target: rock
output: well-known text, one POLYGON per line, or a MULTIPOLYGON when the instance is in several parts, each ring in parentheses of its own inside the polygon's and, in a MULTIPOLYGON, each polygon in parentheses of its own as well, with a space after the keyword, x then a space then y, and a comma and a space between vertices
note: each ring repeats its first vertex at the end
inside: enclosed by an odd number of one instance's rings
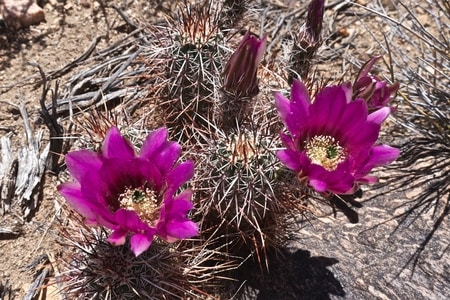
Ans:
POLYGON ((3 19, 6 25, 10 28, 14 30, 27 27, 31 25, 36 25, 46 20, 44 12, 41 7, 36 4, 34 0, 0 0, 0 11, 3 19))
POLYGON ((86 8, 90 8, 92 5, 92 0, 80 0, 79 3, 82 7, 86 8))

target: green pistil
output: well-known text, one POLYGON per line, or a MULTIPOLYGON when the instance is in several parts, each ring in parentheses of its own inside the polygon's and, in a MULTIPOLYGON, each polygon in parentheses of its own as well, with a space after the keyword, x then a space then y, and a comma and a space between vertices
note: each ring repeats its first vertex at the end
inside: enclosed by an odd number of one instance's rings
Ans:
POLYGON ((329 171, 335 170, 339 163, 343 162, 346 158, 346 151, 333 137, 329 136, 315 136, 307 141, 306 141, 305 145, 306 153, 312 163, 320 165, 329 171))
POLYGON ((136 212, 140 219, 153 226, 159 218, 159 214, 160 208, 158 205, 158 201, 157 197, 155 193, 152 189, 145 187, 140 188, 126 188, 124 192, 119 195, 120 208, 128 210, 132 210, 136 212))
POLYGON ((332 159, 336 158, 339 153, 338 154, 338 150, 336 146, 333 145, 329 146, 326 150, 326 156, 328 159, 332 159))
POLYGON ((144 193, 140 190, 136 189, 135 191, 134 189, 132 196, 131 195, 132 201, 132 202, 138 204, 142 202, 145 198, 145 197, 144 193))

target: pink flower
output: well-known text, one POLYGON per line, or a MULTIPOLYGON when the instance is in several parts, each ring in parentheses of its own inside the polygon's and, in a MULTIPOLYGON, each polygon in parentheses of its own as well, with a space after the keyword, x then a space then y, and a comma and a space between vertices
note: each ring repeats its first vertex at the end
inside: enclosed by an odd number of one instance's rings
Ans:
POLYGON ((367 175, 373 168, 391 163, 399 154, 399 150, 385 145, 374 145, 377 140, 382 122, 386 119, 390 112, 390 108, 385 107, 368 115, 367 104, 362 99, 352 100, 352 92, 350 84, 326 87, 317 94, 315 99, 312 103, 307 89, 301 81, 293 81, 290 101, 279 93, 275 93, 276 107, 282 120, 290 134, 281 133, 281 137, 286 149, 278 151, 277 156, 285 166, 297 172, 298 179, 314 188, 317 192, 326 192, 339 194, 352 193, 356 190, 359 183, 372 183, 378 179, 367 175))
POLYGON ((259 39, 253 36, 247 31, 235 52, 231 56, 224 69, 224 89, 244 97, 252 97, 259 93, 258 85, 257 72, 259 64, 263 58, 266 46, 266 37, 259 39))
POLYGON ((370 70, 372 69, 377 60, 381 58, 381 56, 375 56, 363 65, 353 86, 353 99, 360 98, 364 99, 367 103, 369 110, 375 110, 387 106, 391 99, 391 96, 396 94, 399 88, 399 83, 397 82, 389 86, 387 83, 376 76, 372 75, 369 75, 370 70))
POLYGON ((88 150, 81 150, 72 152, 66 155, 66 165, 75 182, 65 183, 58 186, 59 191, 73 208, 85 217, 85 221, 90 224, 104 226, 114 231, 107 240, 116 245, 121 245, 125 243, 127 235, 131 235, 130 241, 131 249, 137 256, 149 248, 155 235, 170 242, 180 239, 188 238, 198 234, 198 226, 186 217, 187 213, 193 208, 190 191, 185 191, 175 196, 175 191, 193 176, 193 162, 176 163, 182 151, 180 145, 175 142, 167 141, 167 129, 161 128, 151 133, 146 139, 141 149, 140 155, 136 155, 133 146, 121 136, 118 128, 112 127, 107 133, 100 153, 88 150))

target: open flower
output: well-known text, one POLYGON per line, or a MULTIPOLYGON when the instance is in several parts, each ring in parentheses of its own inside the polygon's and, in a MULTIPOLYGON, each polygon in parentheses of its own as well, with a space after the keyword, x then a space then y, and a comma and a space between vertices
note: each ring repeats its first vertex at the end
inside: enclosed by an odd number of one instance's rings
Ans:
POLYGON ((372 75, 369 75, 369 73, 373 67, 377 60, 381 58, 381 56, 375 56, 364 64, 359 72, 357 77, 353 86, 353 98, 361 98, 366 100, 369 110, 375 110, 387 106, 391 99, 391 96, 396 94, 399 88, 399 83, 397 82, 391 85, 388 85, 387 82, 382 80, 376 76, 372 75))
POLYGON ((137 256, 149 248, 155 235, 170 242, 180 239, 188 238, 198 234, 198 226, 186 217, 187 213, 193 208, 190 191, 185 191, 175 196, 175 192, 188 180, 193 176, 193 162, 176 163, 181 153, 181 148, 179 144, 167 140, 167 129, 161 128, 151 133, 146 139, 141 149, 140 155, 136 155, 133 146, 121 136, 118 128, 112 127, 107 133, 100 153, 88 150, 80 150, 72 152, 66 155, 66 165, 75 182, 64 183, 58 186, 59 191, 73 208, 85 217, 85 221, 90 224, 104 226, 113 230, 107 241, 117 245, 124 245, 127 234, 131 235, 130 241, 131 249, 137 256))
POLYGON ((235 52, 231 56, 224 69, 224 84, 223 86, 225 90, 236 94, 243 97, 252 97, 259 93, 258 85, 257 72, 259 64, 263 58, 266 46, 266 39, 265 35, 261 40, 254 36, 253 36, 247 31, 235 52))
POLYGON ((281 162, 289 168, 297 172, 298 179, 314 188, 317 192, 326 192, 339 194, 352 193, 358 188, 358 183, 371 183, 376 182, 377 178, 368 175, 372 168, 390 163, 398 157, 400 150, 384 145, 374 145, 377 140, 382 122, 386 119, 390 112, 390 108, 385 107, 368 115, 367 105, 363 99, 352 100, 352 90, 350 84, 327 87, 320 91, 312 103, 306 87, 299 81, 293 81, 290 100, 279 93, 275 93, 276 107, 290 135, 282 133, 281 138, 287 149, 279 150, 277 155, 281 162))

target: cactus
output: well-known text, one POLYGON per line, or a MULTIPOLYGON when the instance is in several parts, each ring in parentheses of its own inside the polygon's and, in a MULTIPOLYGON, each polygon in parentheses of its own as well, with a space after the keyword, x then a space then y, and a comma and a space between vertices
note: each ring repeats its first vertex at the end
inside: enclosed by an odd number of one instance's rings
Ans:
MULTIPOLYGON (((333 183, 342 180, 341 176, 331 177, 329 190, 323 187, 323 179, 317 170, 320 160, 316 159, 294 172, 283 167, 276 155, 282 147, 281 138, 286 145, 281 155, 290 170, 297 163, 296 156, 291 160, 291 153, 305 150, 314 159, 310 149, 328 150, 319 154, 338 158, 327 171, 333 171, 348 153, 329 134, 316 141, 314 136, 322 134, 323 119, 309 120, 313 129, 306 126, 307 108, 303 120, 295 120, 302 108, 312 106, 310 99, 324 90, 325 79, 314 80, 315 73, 310 72, 313 57, 320 46, 324 1, 311 1, 306 23, 296 34, 289 58, 277 62, 275 49, 265 56, 265 51, 275 38, 261 32, 255 35, 250 28, 240 29, 236 28, 247 12, 248 1, 226 0, 218 4, 208 1, 183 1, 171 16, 157 24, 149 24, 143 35, 140 53, 136 60, 142 73, 135 76, 147 92, 147 98, 154 100, 150 109, 154 120, 150 127, 165 125, 172 140, 178 141, 183 149, 184 157, 195 162, 195 176, 192 185, 194 209, 189 218, 200 225, 200 237, 169 244, 156 236, 149 249, 134 257, 128 249, 129 239, 125 245, 115 247, 103 241, 108 232, 91 230, 81 224, 80 234, 67 234, 66 239, 75 250, 73 256, 66 256, 65 294, 80 298, 95 297, 96 291, 101 299, 127 298, 161 298, 164 293, 172 298, 204 298, 228 295, 230 291, 224 290, 225 283, 241 279, 233 272, 240 269, 246 260, 256 262, 262 274, 269 271, 270 255, 279 251, 286 241, 286 234, 291 225, 286 216, 303 216, 312 209, 310 203, 317 199, 329 205, 331 200, 324 196, 325 192, 336 194, 353 191, 353 180, 343 187, 333 183), (317 189, 317 193, 305 184, 303 170, 316 169, 309 184, 317 189), (299 131, 292 133, 292 140, 278 133, 284 129, 282 123, 299 131), (292 100, 283 97, 290 81, 294 83, 292 100), (295 140, 309 129, 314 135, 304 135, 304 144, 295 140), (281 72, 287 64, 289 69, 288 75, 281 72), (112 266, 107 263, 111 260, 118 262, 112 266), (305 83, 299 84, 298 78, 304 79, 305 83), (281 118, 276 114, 275 102, 281 118)), ((137 127, 124 117, 108 120, 111 116, 98 114, 89 119, 86 130, 97 145, 109 127, 123 124, 125 136, 135 138, 130 142, 139 147, 143 140, 139 132, 128 129, 137 127)), ((354 106, 351 99, 343 98, 351 88, 342 84, 341 106, 354 106)), ((324 126, 330 131, 335 127, 331 125, 324 126)), ((141 125, 149 120, 141 118, 141 125)))
POLYGON ((166 76, 167 80, 165 99, 159 103, 160 108, 165 116, 165 122, 174 134, 174 138, 181 141, 197 141, 196 134, 197 130, 204 131, 212 131, 210 122, 212 118, 214 101, 218 90, 218 75, 221 71, 224 54, 223 48, 224 36, 219 27, 220 9, 209 2, 209 4, 204 3, 190 4, 185 1, 179 7, 178 13, 167 23, 167 30, 166 45, 160 45, 166 50, 167 64, 166 76))
POLYGON ((72 215, 70 225, 59 228, 59 235, 62 239, 60 243, 66 247, 60 265, 63 271, 56 280, 63 285, 61 292, 68 299, 143 299, 160 299, 169 295, 173 299, 185 299, 189 297, 199 298, 202 292, 192 290, 188 277, 185 273, 187 266, 186 255, 175 246, 158 240, 154 242, 151 248, 140 256, 136 257, 127 243, 121 246, 115 246, 106 241, 107 233, 104 229, 89 228, 78 216, 72 215))

